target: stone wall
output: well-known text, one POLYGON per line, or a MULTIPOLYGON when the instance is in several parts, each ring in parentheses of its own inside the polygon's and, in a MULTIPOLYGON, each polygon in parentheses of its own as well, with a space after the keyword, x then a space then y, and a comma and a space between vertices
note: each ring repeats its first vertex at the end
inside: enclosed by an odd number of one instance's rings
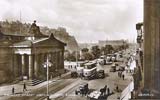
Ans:
POLYGON ((7 47, 0 47, 0 76, 1 80, 0 78, 0 83, 8 82, 12 81, 13 76, 12 71, 13 69, 12 62, 13 64, 12 59, 12 49, 11 49, 7 47))

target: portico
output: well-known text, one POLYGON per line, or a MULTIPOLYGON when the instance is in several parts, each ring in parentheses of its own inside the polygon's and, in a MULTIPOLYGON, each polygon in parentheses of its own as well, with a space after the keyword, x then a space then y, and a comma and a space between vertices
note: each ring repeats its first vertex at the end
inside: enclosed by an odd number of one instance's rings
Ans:
POLYGON ((13 69, 15 77, 21 77, 21 78, 25 76, 28 78, 26 79, 45 79, 46 77, 46 70, 43 66, 43 65, 46 61, 47 56, 49 56, 49 59, 52 64, 52 65, 49 70, 49 76, 50 78, 56 76, 57 73, 63 73, 64 65, 64 56, 63 58, 64 51, 64 47, 66 44, 58 40, 52 34, 47 38, 43 38, 35 40, 28 40, 18 43, 17 43, 12 46, 14 49, 14 70, 13 69))

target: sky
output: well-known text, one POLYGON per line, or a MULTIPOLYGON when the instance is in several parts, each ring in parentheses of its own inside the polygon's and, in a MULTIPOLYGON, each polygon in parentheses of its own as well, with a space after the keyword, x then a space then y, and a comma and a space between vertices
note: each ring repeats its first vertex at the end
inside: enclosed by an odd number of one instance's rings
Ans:
POLYGON ((135 27, 135 24, 143 21, 143 0, 1 0, 0 3, 0 20, 6 20, 6 19, 10 21, 15 20, 19 20, 20 18, 20 11, 21 13, 21 21, 24 22, 31 23, 34 21, 32 20, 37 20, 37 24, 41 26, 47 26, 51 28, 64 27, 65 27, 67 31, 71 35, 75 37, 77 41, 82 43, 87 42, 97 42, 98 40, 127 39, 132 42, 136 39, 136 35, 137 35, 135 27))

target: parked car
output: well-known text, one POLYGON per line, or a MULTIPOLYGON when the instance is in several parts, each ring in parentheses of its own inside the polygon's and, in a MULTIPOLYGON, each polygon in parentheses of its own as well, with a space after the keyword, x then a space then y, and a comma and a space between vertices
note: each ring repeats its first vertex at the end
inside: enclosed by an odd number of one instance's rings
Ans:
MULTIPOLYGON (((99 98, 101 97, 101 92, 100 91, 97 91, 96 90, 91 92, 92 92, 87 95, 87 98, 89 98, 89 100, 103 100, 99 98)), ((88 99, 87 100, 88 100, 88 99)))
POLYGON ((110 65, 114 63, 110 61, 109 63, 107 60, 106 65, 110 65))
POLYGON ((98 70, 97 73, 97 78, 105 78, 105 71, 103 70, 98 70))
POLYGON ((71 72, 71 77, 75 78, 78 77, 78 73, 76 72, 71 72))
POLYGON ((124 71, 125 69, 125 67, 121 66, 119 66, 118 71, 124 71))
POLYGON ((114 64, 112 67, 111 65, 110 72, 116 72, 116 66, 114 64))
POLYGON ((75 93, 76 95, 80 94, 85 95, 89 92, 88 83, 82 83, 82 85, 81 83, 76 91, 75 89, 75 93))

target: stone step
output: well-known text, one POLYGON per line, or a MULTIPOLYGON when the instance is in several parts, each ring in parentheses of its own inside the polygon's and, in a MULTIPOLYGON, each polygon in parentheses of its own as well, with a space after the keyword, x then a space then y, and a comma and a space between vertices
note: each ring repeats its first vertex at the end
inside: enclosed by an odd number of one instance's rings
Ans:
POLYGON ((34 79, 32 80, 25 80, 20 82, 21 85, 25 84, 24 83, 29 86, 34 86, 39 84, 47 80, 42 80, 34 79))

